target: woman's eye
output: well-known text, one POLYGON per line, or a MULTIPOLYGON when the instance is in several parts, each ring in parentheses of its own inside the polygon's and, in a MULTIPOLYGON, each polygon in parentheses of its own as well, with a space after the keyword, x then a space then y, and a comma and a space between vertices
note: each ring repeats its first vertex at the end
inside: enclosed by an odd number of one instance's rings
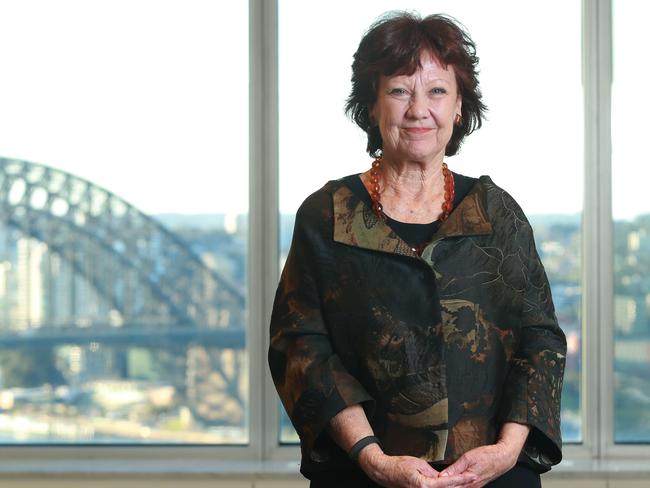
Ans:
POLYGON ((436 87, 431 90, 432 93, 437 95, 438 94, 443 94, 447 93, 445 89, 440 87, 436 87))
POLYGON ((402 88, 392 88, 389 92, 389 94, 394 95, 401 95, 406 94, 406 90, 402 88))

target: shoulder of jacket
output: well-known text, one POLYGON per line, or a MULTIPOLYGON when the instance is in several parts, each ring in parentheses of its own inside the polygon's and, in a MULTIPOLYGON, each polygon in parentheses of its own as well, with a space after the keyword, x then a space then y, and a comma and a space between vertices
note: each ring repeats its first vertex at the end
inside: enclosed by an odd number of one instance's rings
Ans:
POLYGON ((482 185, 486 196, 487 211, 491 221, 505 224, 504 229, 513 226, 519 229, 524 228, 532 230, 529 221, 521 207, 511 194, 498 185, 487 175, 483 175, 479 179, 480 184, 482 185))
POLYGON ((327 181, 325 185, 308 196, 301 204, 296 213, 296 226, 303 226, 316 227, 325 226, 330 227, 333 213, 333 201, 332 196, 334 192, 344 184, 337 180, 327 181))
POLYGON ((490 176, 484 175, 479 177, 479 181, 482 185, 486 194, 488 205, 497 208, 506 208, 514 211, 521 216, 525 217, 523 211, 520 206, 511 194, 501 187, 494 183, 490 176))

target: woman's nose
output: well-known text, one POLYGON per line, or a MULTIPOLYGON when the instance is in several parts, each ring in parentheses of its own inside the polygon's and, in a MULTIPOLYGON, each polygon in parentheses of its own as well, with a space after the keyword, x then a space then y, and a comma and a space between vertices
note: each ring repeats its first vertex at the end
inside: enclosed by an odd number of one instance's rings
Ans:
POLYGON ((426 97, 422 95, 415 93, 410 99, 407 115, 412 118, 419 119, 426 118, 429 112, 426 97))

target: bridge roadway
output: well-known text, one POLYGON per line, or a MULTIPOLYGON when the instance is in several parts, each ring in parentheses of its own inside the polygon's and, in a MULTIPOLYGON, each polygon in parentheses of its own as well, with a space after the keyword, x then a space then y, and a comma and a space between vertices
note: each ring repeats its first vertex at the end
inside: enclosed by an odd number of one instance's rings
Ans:
POLYGON ((194 325, 185 327, 177 325, 172 327, 160 326, 126 324, 119 327, 107 325, 103 326, 81 327, 54 327, 45 325, 18 333, 14 332, 0 332, 0 349, 17 349, 49 346, 72 345, 86 346, 92 343, 98 343, 104 346, 129 346, 168 347, 172 345, 196 344, 227 349, 242 349, 246 347, 246 331, 244 327, 210 328, 198 328, 194 325))

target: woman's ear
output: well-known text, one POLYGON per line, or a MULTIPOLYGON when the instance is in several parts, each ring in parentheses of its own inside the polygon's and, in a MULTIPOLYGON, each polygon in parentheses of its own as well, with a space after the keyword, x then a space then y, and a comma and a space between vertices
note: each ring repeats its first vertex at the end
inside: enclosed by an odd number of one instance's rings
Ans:
POLYGON ((460 126, 462 123, 462 97, 459 95, 456 102, 454 119, 453 124, 456 126, 460 126))
POLYGON ((374 107, 368 107, 368 113, 369 123, 371 127, 375 127, 378 125, 377 122, 374 112, 374 107))

